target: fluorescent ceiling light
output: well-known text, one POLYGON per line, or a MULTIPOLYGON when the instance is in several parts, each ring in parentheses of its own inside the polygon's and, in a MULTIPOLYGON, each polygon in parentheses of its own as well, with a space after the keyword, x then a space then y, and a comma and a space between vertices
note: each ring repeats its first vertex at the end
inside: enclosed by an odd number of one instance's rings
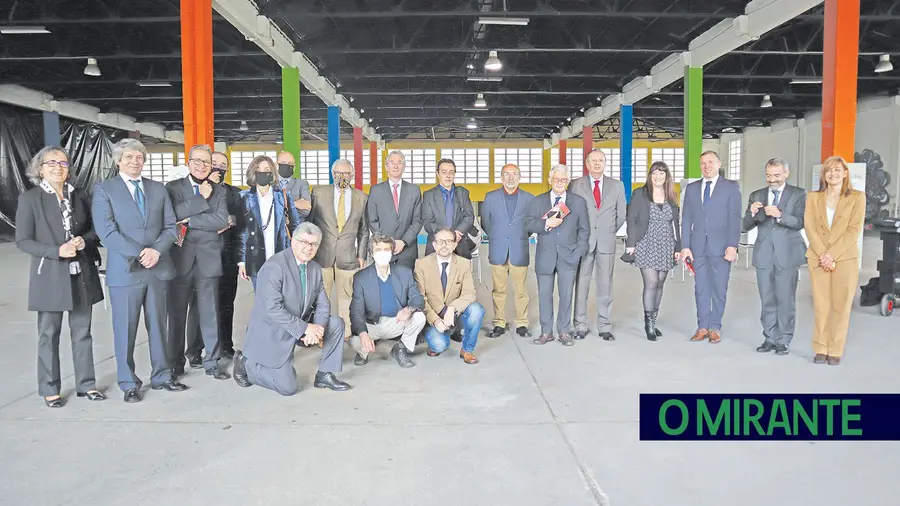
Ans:
POLYGON ((490 50, 488 59, 485 62, 484 68, 487 70, 492 70, 494 71, 502 69, 502 64, 498 57, 498 52, 495 50, 490 50))
POLYGON ((486 102, 482 93, 479 93, 474 103, 474 106, 478 108, 486 108, 487 106, 486 102))
POLYGON ((472 76, 468 76, 466 81, 475 82, 501 82, 503 78, 499 77, 494 77, 472 76))
POLYGON ((0 29, 0 34, 49 34, 50 32, 43 26, 2 26, 0 29))
POLYGON ((171 87, 171 83, 162 81, 145 81, 143 82, 138 82, 136 86, 143 87, 171 87))
POLYGON ((529 23, 529 18, 507 17, 495 17, 482 17, 478 19, 478 24, 489 25, 497 25, 520 26, 527 26, 529 23))
POLYGON ((475 122, 474 118, 469 121, 469 123, 465 126, 469 129, 477 129, 478 127, 476 123, 475 122))
POLYGON ((718 112, 735 112, 739 109, 735 108, 712 108, 709 110, 713 111, 718 112))
POLYGON ((735 132, 735 129, 731 127, 725 127, 727 128, 723 128, 722 131, 724 133, 731 133, 735 132))
POLYGON ((824 81, 820 78, 796 78, 789 82, 794 85, 815 84, 819 84, 824 81))
POLYGON ((885 54, 880 57, 879 62, 873 72, 880 73, 887 72, 893 70, 893 66, 890 60, 889 55, 885 54))

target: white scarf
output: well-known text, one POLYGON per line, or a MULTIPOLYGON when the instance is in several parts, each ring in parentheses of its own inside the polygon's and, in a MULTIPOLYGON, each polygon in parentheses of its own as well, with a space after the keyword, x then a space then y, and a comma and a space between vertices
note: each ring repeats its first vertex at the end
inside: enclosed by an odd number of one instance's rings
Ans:
MULTIPOLYGON (((59 202, 60 208, 62 215, 62 222, 65 233, 66 242, 72 240, 74 237, 72 230, 72 220, 73 210, 70 198, 71 192, 75 189, 71 184, 65 183, 63 189, 63 194, 61 198, 46 179, 42 179, 39 186, 46 192, 56 197, 59 202)), ((76 261, 71 261, 69 265, 70 274, 77 274, 81 272, 80 264, 76 261)))

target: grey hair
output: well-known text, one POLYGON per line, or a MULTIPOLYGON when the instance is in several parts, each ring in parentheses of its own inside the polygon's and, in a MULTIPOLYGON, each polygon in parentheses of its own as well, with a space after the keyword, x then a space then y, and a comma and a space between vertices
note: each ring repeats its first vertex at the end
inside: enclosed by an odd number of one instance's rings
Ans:
POLYGON ((566 165, 562 164, 558 164, 553 166, 550 170, 548 174, 548 182, 552 182, 553 174, 557 172, 564 172, 567 177, 569 174, 569 169, 566 165))
POLYGON ((310 234, 316 236, 320 241, 322 237, 322 231, 318 226, 311 222, 303 222, 298 225, 295 229, 293 233, 293 238, 296 239, 301 234, 310 234))
POLYGON ((766 167, 771 166, 781 166, 785 171, 789 171, 789 165, 787 161, 783 159, 778 157, 774 157, 767 161, 766 167))
POLYGON ((395 154, 401 157, 401 159, 405 166, 406 160, 405 155, 402 151, 398 150, 393 150, 388 153, 388 154, 386 159, 395 154))
POLYGON ((332 174, 337 165, 342 164, 346 165, 347 166, 351 169, 351 172, 354 168, 352 163, 348 160, 343 158, 338 158, 331 166, 331 168, 332 174))
POLYGON ((193 152, 202 150, 208 153, 211 158, 213 151, 208 145, 193 145, 188 152, 188 162, 192 158, 193 152))
POLYGON ((126 151, 137 151, 143 154, 146 159, 147 153, 146 147, 139 140, 130 138, 123 138, 114 145, 112 153, 115 162, 118 163, 122 161, 122 157, 126 151))
POLYGON ((602 149, 598 148, 593 148, 595 149, 590 150, 584 158, 586 164, 588 158, 591 154, 598 153, 603 155, 604 162, 607 159, 606 154, 602 149))
MULTIPOLYGON (((66 157, 66 161, 69 161, 69 156, 63 148, 57 145, 51 145, 43 148, 31 159, 26 169, 25 176, 35 185, 39 185, 41 181, 41 168, 43 164, 43 159, 47 154, 55 152, 60 152, 66 157)), ((70 169, 68 173, 68 177, 70 180, 72 176, 72 172, 70 169)))

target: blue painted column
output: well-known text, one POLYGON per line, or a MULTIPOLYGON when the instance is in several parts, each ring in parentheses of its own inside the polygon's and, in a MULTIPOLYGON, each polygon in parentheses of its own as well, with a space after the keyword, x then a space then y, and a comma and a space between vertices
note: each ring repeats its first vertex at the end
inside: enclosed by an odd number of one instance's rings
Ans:
POLYGON ((626 202, 629 202, 632 194, 633 168, 633 152, 632 148, 633 132, 633 109, 632 105, 620 105, 620 146, 621 180, 624 186, 626 198, 626 202))
POLYGON ((335 105, 330 105, 327 109, 327 132, 329 159, 329 183, 334 184, 333 175, 331 172, 331 167, 335 161, 340 158, 340 107, 335 105))
POLYGON ((43 122, 44 144, 45 146, 56 145, 60 145, 60 126, 59 115, 57 112, 47 111, 43 111, 43 122))

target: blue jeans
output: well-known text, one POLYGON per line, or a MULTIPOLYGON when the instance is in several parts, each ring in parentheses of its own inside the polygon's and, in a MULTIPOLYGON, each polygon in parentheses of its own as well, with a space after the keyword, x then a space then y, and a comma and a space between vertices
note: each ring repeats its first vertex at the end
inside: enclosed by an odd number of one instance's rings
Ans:
MULTIPOLYGON (((473 352, 477 343, 478 335, 482 327, 484 316, 484 308, 479 302, 472 302, 457 318, 457 326, 462 326, 461 332, 462 336, 462 351, 473 352)), ((430 350, 436 353, 440 353, 446 350, 450 344, 450 333, 443 333, 436 330, 433 326, 429 326, 425 336, 430 350)))

